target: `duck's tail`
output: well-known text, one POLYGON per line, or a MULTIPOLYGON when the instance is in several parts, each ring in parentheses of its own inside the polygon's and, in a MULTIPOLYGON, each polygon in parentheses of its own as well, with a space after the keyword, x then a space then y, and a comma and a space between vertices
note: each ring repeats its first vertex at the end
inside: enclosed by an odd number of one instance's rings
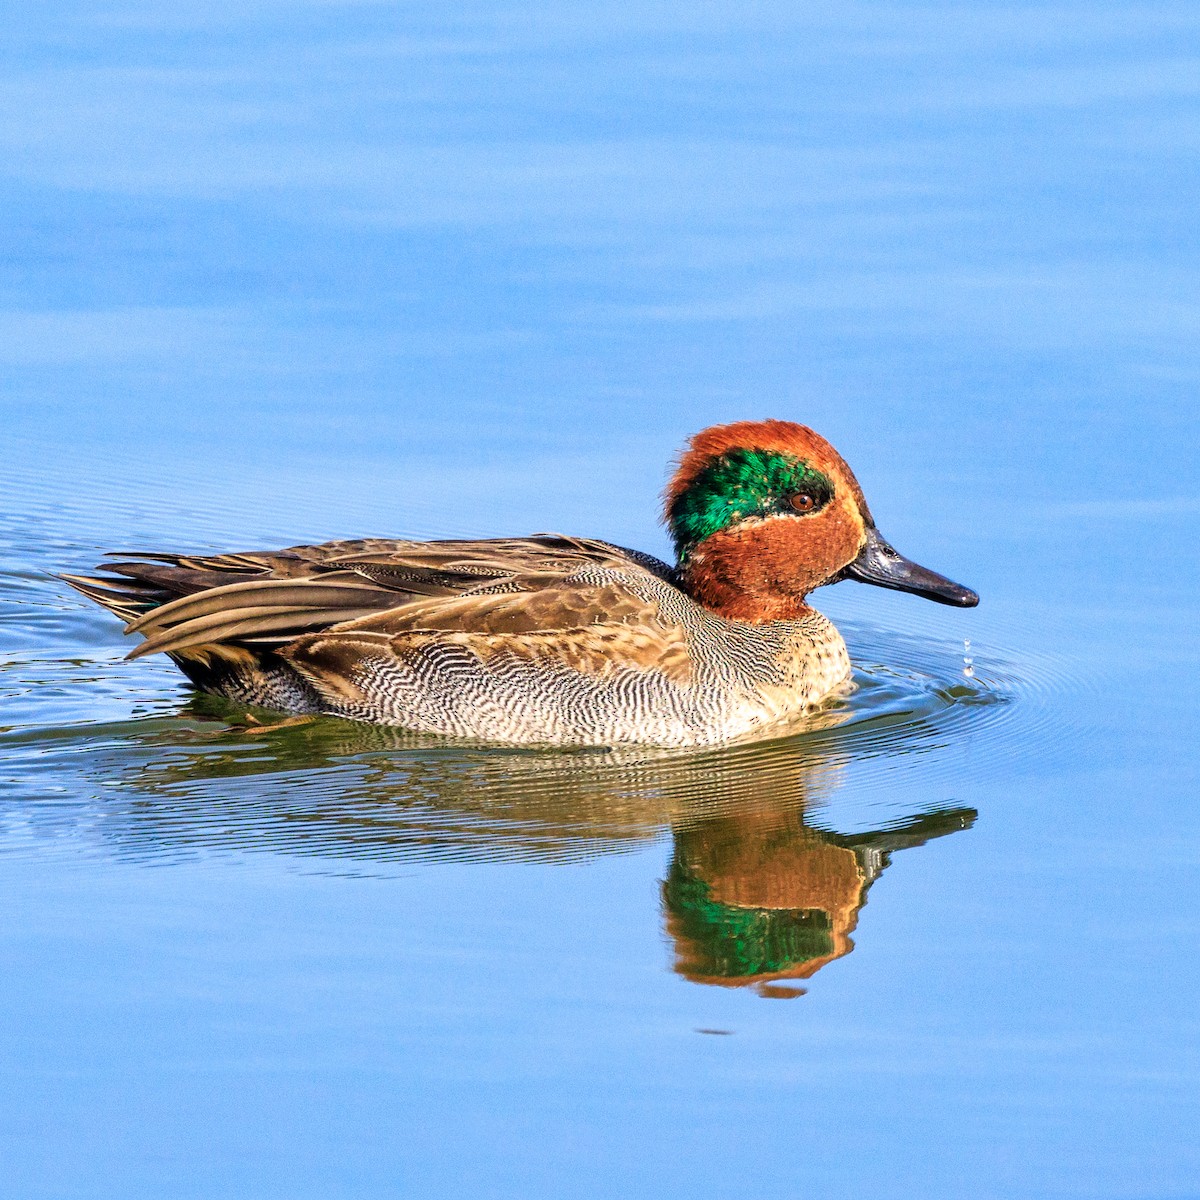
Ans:
POLYGON ((61 573, 57 576, 82 595, 109 611, 128 624, 167 601, 170 597, 163 590, 134 579, 61 573))
POLYGON ((394 601, 396 595, 358 576, 339 571, 319 578, 272 577, 271 564, 249 556, 225 555, 202 558, 151 554, 101 565, 102 575, 61 574, 60 579, 125 622, 125 633, 137 633, 146 638, 129 653, 130 658, 164 651, 199 688, 249 703, 295 711, 310 711, 311 690, 275 650, 299 635, 368 614, 394 601))

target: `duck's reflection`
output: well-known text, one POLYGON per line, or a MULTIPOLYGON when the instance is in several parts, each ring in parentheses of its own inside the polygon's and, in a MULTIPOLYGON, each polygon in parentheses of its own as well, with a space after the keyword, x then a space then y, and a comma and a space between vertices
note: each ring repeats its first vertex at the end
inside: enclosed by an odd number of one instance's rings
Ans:
MULTIPOLYGON (((130 802, 104 805, 106 835, 126 856, 153 857, 209 849, 319 856, 369 872, 396 861, 434 858, 559 861, 616 852, 669 835, 673 848, 662 889, 666 927, 675 946, 675 970, 696 983, 757 987, 765 995, 797 994, 799 982, 853 949, 850 938, 869 889, 896 851, 971 826, 976 813, 968 809, 930 809, 878 830, 846 834, 819 827, 846 761, 863 755, 865 746, 832 721, 786 740, 705 752, 605 751, 578 753, 491 750, 421 739, 395 731, 329 720, 273 728, 240 728, 196 720, 126 725, 91 762, 130 802)), ((914 750, 929 731, 909 729, 914 750)))
POLYGON ((663 893, 666 922, 676 949, 675 970, 695 983, 756 987, 761 994, 779 997, 799 994, 804 990, 787 981, 807 980, 823 966, 853 950, 852 934, 869 888, 889 864, 892 852, 971 826, 976 813, 968 809, 943 810, 920 815, 895 828, 850 836, 820 831, 806 824, 804 810, 766 805, 750 807, 677 831, 663 893))

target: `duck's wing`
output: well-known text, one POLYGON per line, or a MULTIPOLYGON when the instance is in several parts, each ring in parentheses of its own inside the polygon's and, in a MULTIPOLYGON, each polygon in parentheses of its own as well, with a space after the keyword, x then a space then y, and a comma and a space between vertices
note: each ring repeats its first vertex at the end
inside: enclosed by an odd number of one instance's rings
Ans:
POLYGON ((377 711, 380 695, 425 692, 447 705, 472 702, 457 695, 461 681, 493 678, 514 697, 525 692, 512 681, 519 675, 551 695, 555 679, 569 690, 582 678, 597 684, 653 674, 672 684, 690 684, 694 673, 685 629, 665 617, 655 599, 622 580, 596 583, 549 572, 513 576, 505 590, 428 598, 299 637, 278 651, 324 699, 349 716, 377 711))
MULTIPOLYGON (((553 534, 520 539, 424 542, 376 539, 334 542, 277 551, 200 556, 165 554, 114 557, 91 576, 63 576, 73 587, 123 618, 128 633, 141 633, 146 639, 129 657, 230 643, 276 649, 301 635, 382 614, 394 614, 403 624, 405 610, 428 613, 431 602, 451 602, 489 594, 523 595, 512 611, 530 603, 530 597, 589 567, 604 567, 671 580, 672 568, 649 556, 598 541, 553 534)), ((449 622, 452 610, 468 623, 492 607, 486 601, 475 611, 470 604, 447 610, 440 619, 449 622)), ((575 605, 587 610, 592 601, 575 596, 577 589, 566 589, 571 596, 560 614, 564 620, 575 605)))

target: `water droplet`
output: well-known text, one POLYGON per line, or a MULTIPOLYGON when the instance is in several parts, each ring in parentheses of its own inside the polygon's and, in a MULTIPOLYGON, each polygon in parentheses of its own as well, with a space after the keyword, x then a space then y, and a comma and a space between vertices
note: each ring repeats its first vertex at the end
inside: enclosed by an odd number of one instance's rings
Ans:
POLYGON ((968 678, 973 678, 975 673, 971 653, 971 643, 969 639, 964 639, 963 675, 968 678))

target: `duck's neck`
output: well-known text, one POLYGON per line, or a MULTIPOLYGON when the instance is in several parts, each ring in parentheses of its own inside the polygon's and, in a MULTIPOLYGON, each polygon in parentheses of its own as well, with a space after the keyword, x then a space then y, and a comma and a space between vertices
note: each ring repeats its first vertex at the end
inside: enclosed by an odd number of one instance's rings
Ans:
POLYGON ((760 624, 782 621, 796 621, 811 615, 814 610, 807 604, 805 597, 786 594, 772 577, 768 564, 762 564, 761 570, 748 570, 744 559, 739 561, 734 569, 720 557, 700 551, 688 556, 677 568, 682 589, 701 606, 725 619, 760 624))

